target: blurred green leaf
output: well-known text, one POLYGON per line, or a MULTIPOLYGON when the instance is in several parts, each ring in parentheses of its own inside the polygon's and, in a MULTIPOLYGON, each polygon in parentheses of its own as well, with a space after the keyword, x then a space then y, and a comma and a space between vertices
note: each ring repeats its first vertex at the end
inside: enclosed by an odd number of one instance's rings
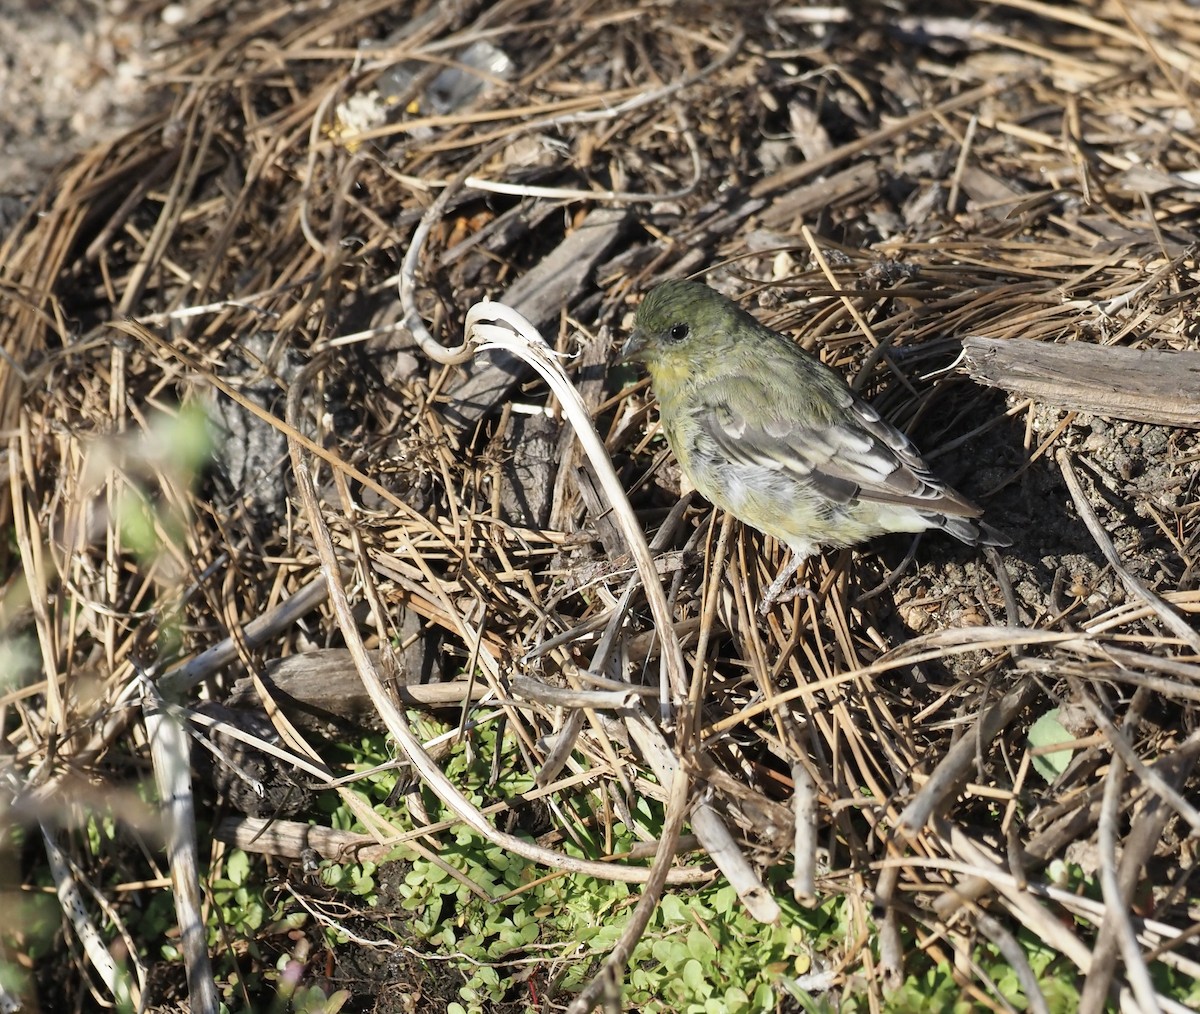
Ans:
MULTIPOLYGON (((1029 731, 1027 741, 1030 748, 1043 749, 1062 743, 1071 742, 1075 739, 1058 720, 1058 708, 1047 712, 1034 722, 1029 731)), ((1050 784, 1065 771, 1073 756, 1073 751, 1068 749, 1039 754, 1032 756, 1032 766, 1050 784)))

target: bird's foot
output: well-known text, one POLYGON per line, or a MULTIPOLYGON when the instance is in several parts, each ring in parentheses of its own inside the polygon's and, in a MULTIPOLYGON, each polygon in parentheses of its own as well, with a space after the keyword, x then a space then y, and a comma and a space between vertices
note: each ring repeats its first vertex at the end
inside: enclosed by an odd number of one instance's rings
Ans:
POLYGON ((765 617, 773 605, 787 603, 798 597, 815 598, 815 593, 803 585, 798 585, 784 592, 784 587, 807 558, 807 555, 801 555, 794 552, 784 569, 779 573, 768 588, 759 604, 758 612, 761 617, 765 617))
POLYGON ((817 599, 818 595, 806 586, 797 586, 770 597, 765 597, 760 603, 758 611, 760 616, 765 617, 774 605, 786 604, 797 598, 817 599))

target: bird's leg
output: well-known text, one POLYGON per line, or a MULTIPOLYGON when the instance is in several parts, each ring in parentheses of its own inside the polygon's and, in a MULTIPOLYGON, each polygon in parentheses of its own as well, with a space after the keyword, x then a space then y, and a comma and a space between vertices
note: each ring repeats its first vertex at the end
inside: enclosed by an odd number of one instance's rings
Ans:
POLYGON ((790 549, 790 556, 787 563, 768 588, 761 601, 758 609, 759 615, 765 617, 774 603, 785 603, 799 596, 813 597, 812 591, 806 587, 798 586, 783 593, 782 591, 787 582, 793 577, 801 565, 813 554, 809 553, 800 553, 790 549))

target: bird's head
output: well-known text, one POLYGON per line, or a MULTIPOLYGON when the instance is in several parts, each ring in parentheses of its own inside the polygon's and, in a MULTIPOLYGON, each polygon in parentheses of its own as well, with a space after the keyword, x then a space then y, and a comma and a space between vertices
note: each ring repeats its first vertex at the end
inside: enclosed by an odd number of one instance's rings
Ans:
POLYGON ((758 326, 754 318, 728 299, 704 284, 685 280, 669 280, 658 285, 647 294, 636 312, 635 329, 622 350, 622 361, 644 362, 654 378, 669 373, 681 373, 694 367, 708 357, 728 354, 758 326))

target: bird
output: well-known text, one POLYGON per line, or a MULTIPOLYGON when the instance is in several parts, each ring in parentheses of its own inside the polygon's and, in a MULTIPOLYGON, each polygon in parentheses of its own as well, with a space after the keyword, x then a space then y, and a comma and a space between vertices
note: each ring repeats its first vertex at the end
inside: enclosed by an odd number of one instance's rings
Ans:
POLYGON ((674 278, 652 287, 636 310, 633 331, 622 349, 621 361, 642 363, 648 371, 668 444, 691 485, 716 506, 790 548, 790 559, 763 595, 758 612, 765 616, 772 604, 807 592, 780 593, 803 563, 824 548, 849 548, 883 534, 940 529, 969 545, 1012 545, 1006 536, 980 520, 982 510, 938 478, 910 440, 851 389, 842 376, 705 283, 674 278))

